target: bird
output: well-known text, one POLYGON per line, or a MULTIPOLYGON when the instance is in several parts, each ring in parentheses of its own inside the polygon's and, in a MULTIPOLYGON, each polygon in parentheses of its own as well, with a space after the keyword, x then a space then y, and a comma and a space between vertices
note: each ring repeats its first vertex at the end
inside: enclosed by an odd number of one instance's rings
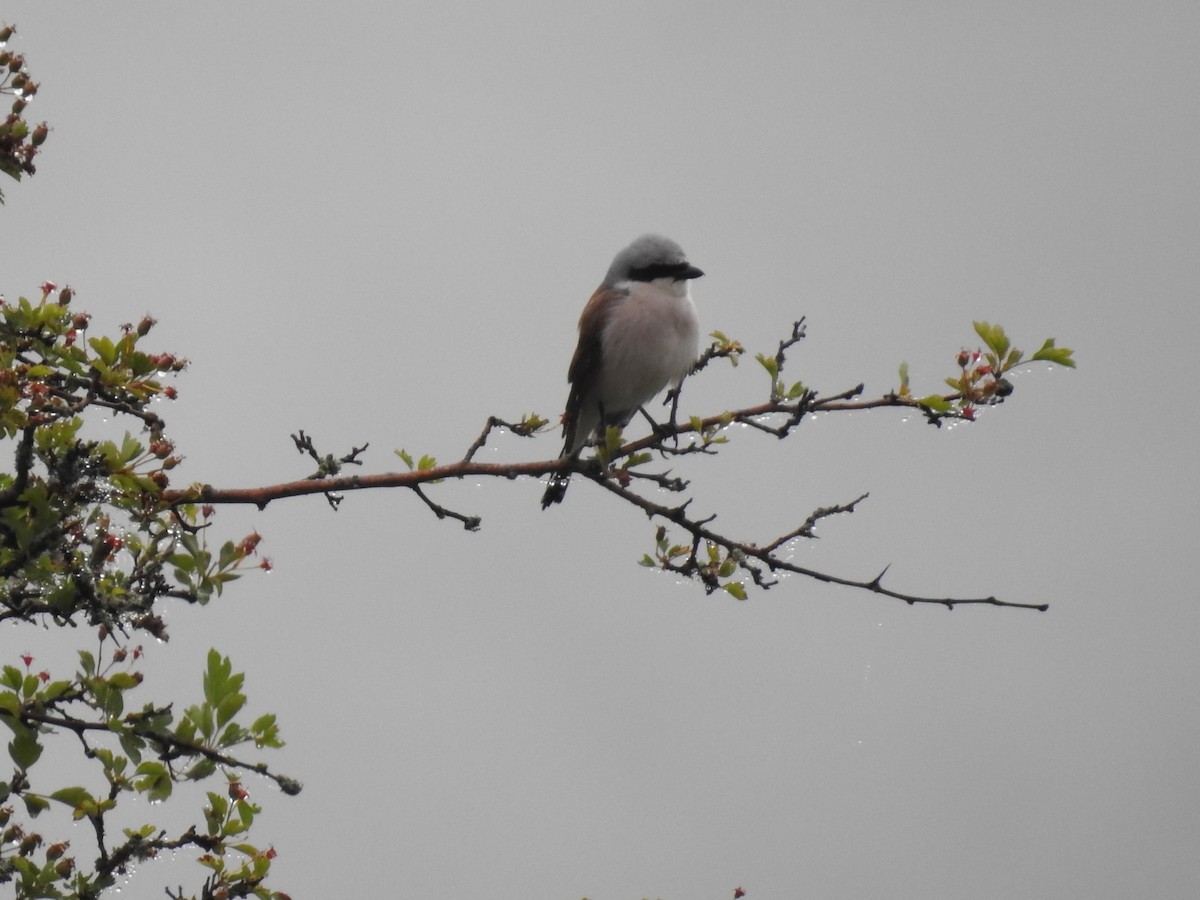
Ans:
MULTIPOLYGON (((670 384, 678 387, 699 356, 699 322, 688 284, 705 273, 689 263, 683 250, 675 241, 657 234, 644 234, 616 254, 604 278, 583 309, 578 325, 579 340, 568 370, 570 389, 563 421, 564 445, 559 458, 576 458, 594 433, 602 436, 608 426, 624 427, 638 410, 670 384)), ((568 485, 570 472, 554 472, 542 499, 542 509, 562 501, 568 485)))

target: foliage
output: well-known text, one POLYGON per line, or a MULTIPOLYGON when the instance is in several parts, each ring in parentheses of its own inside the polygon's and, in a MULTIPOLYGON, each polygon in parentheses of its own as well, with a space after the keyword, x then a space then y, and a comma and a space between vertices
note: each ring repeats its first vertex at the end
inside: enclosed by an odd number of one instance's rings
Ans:
MULTIPOLYGON (((298 782, 230 755, 246 744, 260 749, 283 746, 273 714, 260 715, 247 724, 239 717, 246 703, 241 676, 215 649, 209 653, 201 700, 177 716, 173 700, 156 702, 143 696, 142 648, 130 639, 140 632, 162 641, 169 639, 159 604, 168 600, 205 604, 245 568, 270 566, 254 559, 259 535, 210 547, 208 537, 213 508, 163 502, 171 472, 181 461, 154 406, 176 395, 162 380, 185 369, 186 360, 139 346, 156 323, 149 317, 122 327, 120 337, 89 336, 89 314, 72 309, 73 291, 44 283, 39 301, 0 302, 0 439, 12 446, 12 469, 0 471, 0 620, 22 625, 91 626, 99 644, 78 652, 79 668, 67 678, 34 668, 31 654, 0 662, 0 719, 13 736, 7 747, 13 773, 0 783, 0 883, 13 883, 18 897, 91 898, 114 886, 130 866, 166 850, 194 846, 208 871, 202 897, 285 897, 265 886, 274 850, 261 850, 246 839, 259 807, 251 803, 242 775, 254 773, 272 780, 287 794, 300 791, 298 782), (208 791, 197 824, 173 836, 147 820, 149 803, 167 800, 181 783, 217 781, 222 788, 208 791), (93 841, 45 838, 32 822, 55 806, 90 824, 93 841), (51 742, 81 747, 83 782, 60 787, 64 775, 37 765, 51 742), (137 434, 112 435, 117 422, 130 423, 137 434)), ((34 160, 50 131, 45 123, 31 128, 22 115, 38 90, 21 55, 6 48, 15 28, 0 24, 0 94, 13 97, 11 111, 0 125, 0 171, 17 180, 36 173, 34 160)))
MULTIPOLYGON (((32 175, 37 171, 33 161, 50 130, 45 122, 31 128, 22 116, 27 106, 39 89, 26 69, 24 56, 8 50, 6 46, 16 27, 0 24, 0 95, 14 96, 10 112, 0 124, 0 171, 17 180, 24 175, 32 175)), ((0 203, 3 203, 4 192, 0 191, 0 203)))
POLYGON ((167 849, 195 846, 209 871, 203 897, 282 896, 264 886, 273 853, 246 840, 257 809, 243 786, 244 773, 264 775, 289 794, 300 790, 297 782, 232 755, 240 747, 270 748, 282 745, 274 715, 243 721, 242 678, 216 650, 209 653, 201 700, 177 715, 174 702, 145 699, 140 647, 130 640, 140 632, 165 642, 169 636, 158 604, 170 601, 205 604, 245 569, 270 566, 255 557, 259 536, 209 545, 212 507, 164 503, 163 494, 180 459, 154 406, 176 395, 162 380, 186 368, 186 361, 171 354, 145 351, 141 345, 155 323, 148 317, 122 328, 120 337, 88 336, 89 314, 72 310, 72 290, 46 283, 37 302, 23 298, 0 307, 0 437, 13 447, 12 470, 0 472, 0 621, 91 627, 99 640, 95 650, 80 650, 78 669, 67 678, 36 670, 28 654, 0 669, 0 720, 11 732, 12 776, 0 783, 0 882, 13 881, 20 897, 95 898, 132 865, 167 849), (223 788, 208 791, 197 825, 173 836, 147 821, 148 803, 168 799, 178 783, 220 781, 223 788), (82 747, 91 785, 57 786, 61 776, 36 767, 47 743, 61 738, 82 747), (31 821, 55 804, 90 824, 94 845, 86 851, 79 840, 47 840, 31 821), (142 433, 107 436, 124 419, 142 433))

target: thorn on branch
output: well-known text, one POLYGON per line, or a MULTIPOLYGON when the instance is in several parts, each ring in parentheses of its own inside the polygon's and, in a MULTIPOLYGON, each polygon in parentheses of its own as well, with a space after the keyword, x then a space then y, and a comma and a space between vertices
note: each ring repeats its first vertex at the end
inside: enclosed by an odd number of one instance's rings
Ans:
MULTIPOLYGON (((882 579, 889 569, 891 564, 889 563, 872 581, 867 584, 869 588, 877 591, 882 589, 882 579)), ((909 605, 912 605, 911 600, 909 605)))

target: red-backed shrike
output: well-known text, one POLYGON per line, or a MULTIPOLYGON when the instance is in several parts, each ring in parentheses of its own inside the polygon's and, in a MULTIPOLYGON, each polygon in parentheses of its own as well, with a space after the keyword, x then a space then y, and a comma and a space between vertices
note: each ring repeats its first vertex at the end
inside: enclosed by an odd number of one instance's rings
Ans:
MULTIPOLYGON (((641 407, 671 383, 678 387, 699 355, 699 331, 697 313, 689 292, 689 281, 704 275, 701 270, 689 264, 681 247, 672 240, 658 235, 643 235, 616 255, 602 283, 585 306, 579 322, 579 341, 568 371, 570 390, 563 420, 565 441, 561 457, 576 457, 594 433, 602 436, 608 426, 624 427, 641 407)), ((543 509, 563 499, 570 473, 554 473, 542 500, 543 509)))

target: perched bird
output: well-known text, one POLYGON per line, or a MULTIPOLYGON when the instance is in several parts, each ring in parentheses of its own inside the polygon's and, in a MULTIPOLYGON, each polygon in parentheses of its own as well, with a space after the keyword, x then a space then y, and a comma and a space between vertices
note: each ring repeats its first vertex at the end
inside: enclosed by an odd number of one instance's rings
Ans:
MULTIPOLYGON (((624 427, 641 407, 671 383, 678 387, 699 355, 699 331, 697 313, 689 292, 689 282, 704 273, 689 263, 680 245, 660 235, 643 235, 617 254, 605 277, 584 308, 579 323, 579 341, 568 371, 570 389, 564 419, 564 445, 560 458, 576 457, 594 434, 602 435, 608 426, 624 427)), ((542 500, 543 509, 564 499, 570 473, 554 473, 542 500)))

